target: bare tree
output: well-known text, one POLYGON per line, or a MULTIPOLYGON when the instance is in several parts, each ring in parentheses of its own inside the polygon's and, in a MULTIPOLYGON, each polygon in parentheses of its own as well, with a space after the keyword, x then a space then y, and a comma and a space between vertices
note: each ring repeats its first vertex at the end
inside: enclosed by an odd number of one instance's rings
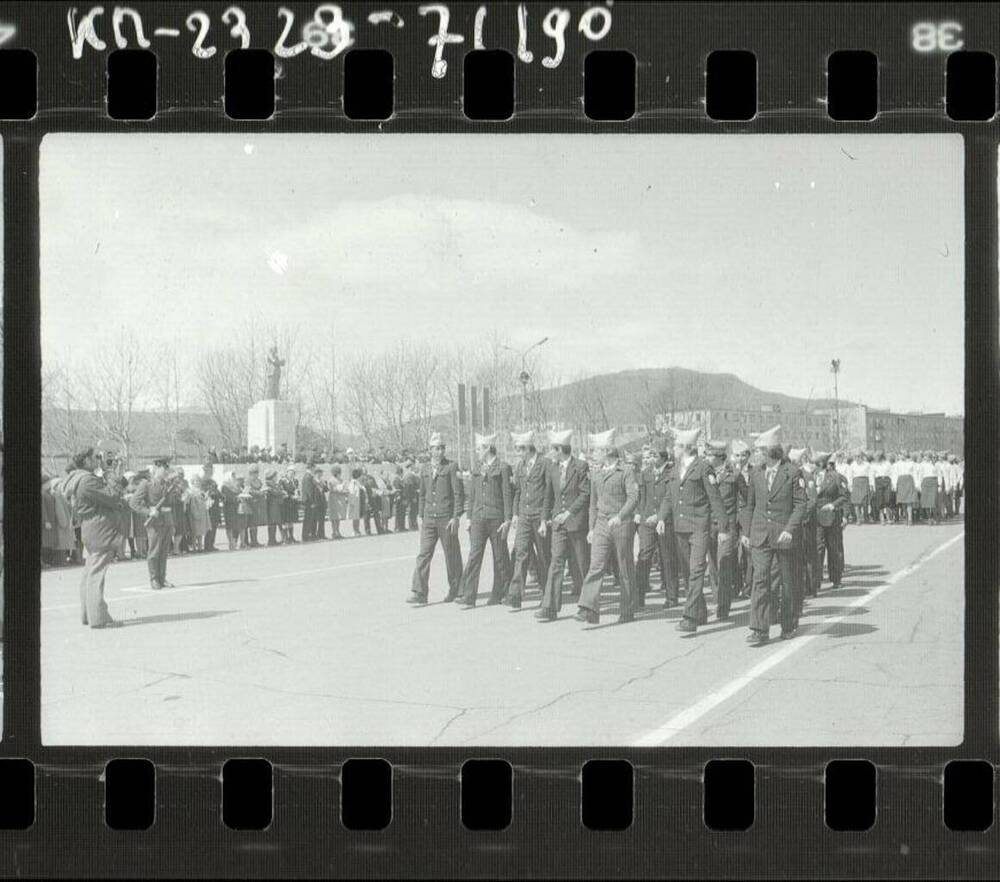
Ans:
POLYGON ((94 350, 80 373, 84 394, 93 411, 94 420, 103 439, 114 442, 127 466, 131 464, 134 439, 134 416, 138 409, 138 403, 150 384, 150 364, 145 350, 140 342, 122 328, 114 344, 94 350))

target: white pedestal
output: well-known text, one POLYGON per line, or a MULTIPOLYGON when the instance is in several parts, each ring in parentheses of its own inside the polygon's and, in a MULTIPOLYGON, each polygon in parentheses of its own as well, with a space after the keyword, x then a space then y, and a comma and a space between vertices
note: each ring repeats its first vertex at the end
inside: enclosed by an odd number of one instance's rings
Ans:
POLYGON ((247 446, 251 448, 256 445, 261 448, 269 448, 275 453, 286 443, 289 452, 294 452, 295 446, 296 411, 293 403, 273 399, 259 401, 247 411, 247 446))

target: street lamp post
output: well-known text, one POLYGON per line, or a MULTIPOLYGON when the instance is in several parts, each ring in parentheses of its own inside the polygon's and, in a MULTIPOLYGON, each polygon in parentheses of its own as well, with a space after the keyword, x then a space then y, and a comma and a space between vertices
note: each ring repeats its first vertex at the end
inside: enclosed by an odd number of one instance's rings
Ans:
POLYGON ((546 336, 540 340, 523 350, 518 350, 506 345, 501 345, 501 348, 515 353, 519 355, 521 360, 521 369, 518 378, 522 386, 521 405, 521 428, 523 432, 527 427, 526 411, 527 397, 527 388, 532 379, 531 375, 526 368, 526 359, 528 354, 535 349, 547 342, 550 339, 546 336))
POLYGON ((831 370, 834 376, 835 392, 835 430, 836 444, 839 451, 841 444, 840 418, 839 416, 839 391, 838 380, 840 369, 840 359, 831 359, 831 370))

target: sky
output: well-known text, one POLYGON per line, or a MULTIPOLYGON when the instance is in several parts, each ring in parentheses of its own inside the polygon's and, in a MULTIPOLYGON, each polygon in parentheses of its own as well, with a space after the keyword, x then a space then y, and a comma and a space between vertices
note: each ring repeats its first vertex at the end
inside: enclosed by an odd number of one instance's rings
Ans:
POLYGON ((46 135, 41 150, 41 336, 43 361, 79 345, 80 303, 99 304, 102 318, 87 331, 97 344, 126 330, 172 342, 184 360, 225 338, 226 328, 250 315, 336 337, 340 351, 375 350, 400 338, 468 344, 497 330, 524 346, 548 335, 543 352, 546 371, 567 377, 637 368, 677 366, 733 374, 762 389, 805 397, 832 397, 831 358, 841 358, 840 397, 894 410, 964 412, 963 155, 960 135, 351 135, 95 134, 46 135))

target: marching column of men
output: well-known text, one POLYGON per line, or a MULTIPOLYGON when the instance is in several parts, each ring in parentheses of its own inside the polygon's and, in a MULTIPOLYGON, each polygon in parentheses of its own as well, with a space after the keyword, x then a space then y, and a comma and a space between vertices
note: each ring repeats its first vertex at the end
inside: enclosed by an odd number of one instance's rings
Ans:
POLYGON ((537 561, 541 601, 534 617, 541 623, 555 621, 561 611, 566 570, 578 609, 574 619, 592 626, 600 622, 601 592, 610 573, 619 589, 618 622, 631 622, 646 603, 654 560, 658 566, 666 609, 678 605, 682 585, 686 595, 677 630, 691 634, 709 621, 705 579, 711 578, 716 604, 716 621, 728 620, 734 598, 750 593, 749 644, 765 645, 777 623, 783 640, 796 635, 806 595, 818 594, 825 569, 834 589, 839 588, 844 568, 843 529, 852 493, 830 454, 794 448, 786 453, 779 425, 756 437, 752 451, 745 443, 699 445, 701 429, 675 431, 674 449, 644 447, 642 470, 630 456, 623 462, 613 429, 590 437, 590 448, 599 457, 591 464, 571 451, 571 431, 549 433, 549 456, 541 454, 535 432, 511 433, 519 459, 513 470, 497 457, 497 435, 476 435, 478 462, 471 475, 469 498, 465 499, 455 463, 445 459, 442 436, 432 436, 432 460, 420 474, 421 543, 408 602, 426 604, 431 557, 439 541, 444 550, 449 586, 445 602, 459 599, 462 609, 475 608, 479 576, 488 543, 494 560, 489 606, 507 601, 512 610, 520 610, 532 560, 537 561), (457 534, 459 516, 468 514, 469 558, 463 570, 457 534), (511 527, 514 531, 512 553, 507 540, 511 527))

